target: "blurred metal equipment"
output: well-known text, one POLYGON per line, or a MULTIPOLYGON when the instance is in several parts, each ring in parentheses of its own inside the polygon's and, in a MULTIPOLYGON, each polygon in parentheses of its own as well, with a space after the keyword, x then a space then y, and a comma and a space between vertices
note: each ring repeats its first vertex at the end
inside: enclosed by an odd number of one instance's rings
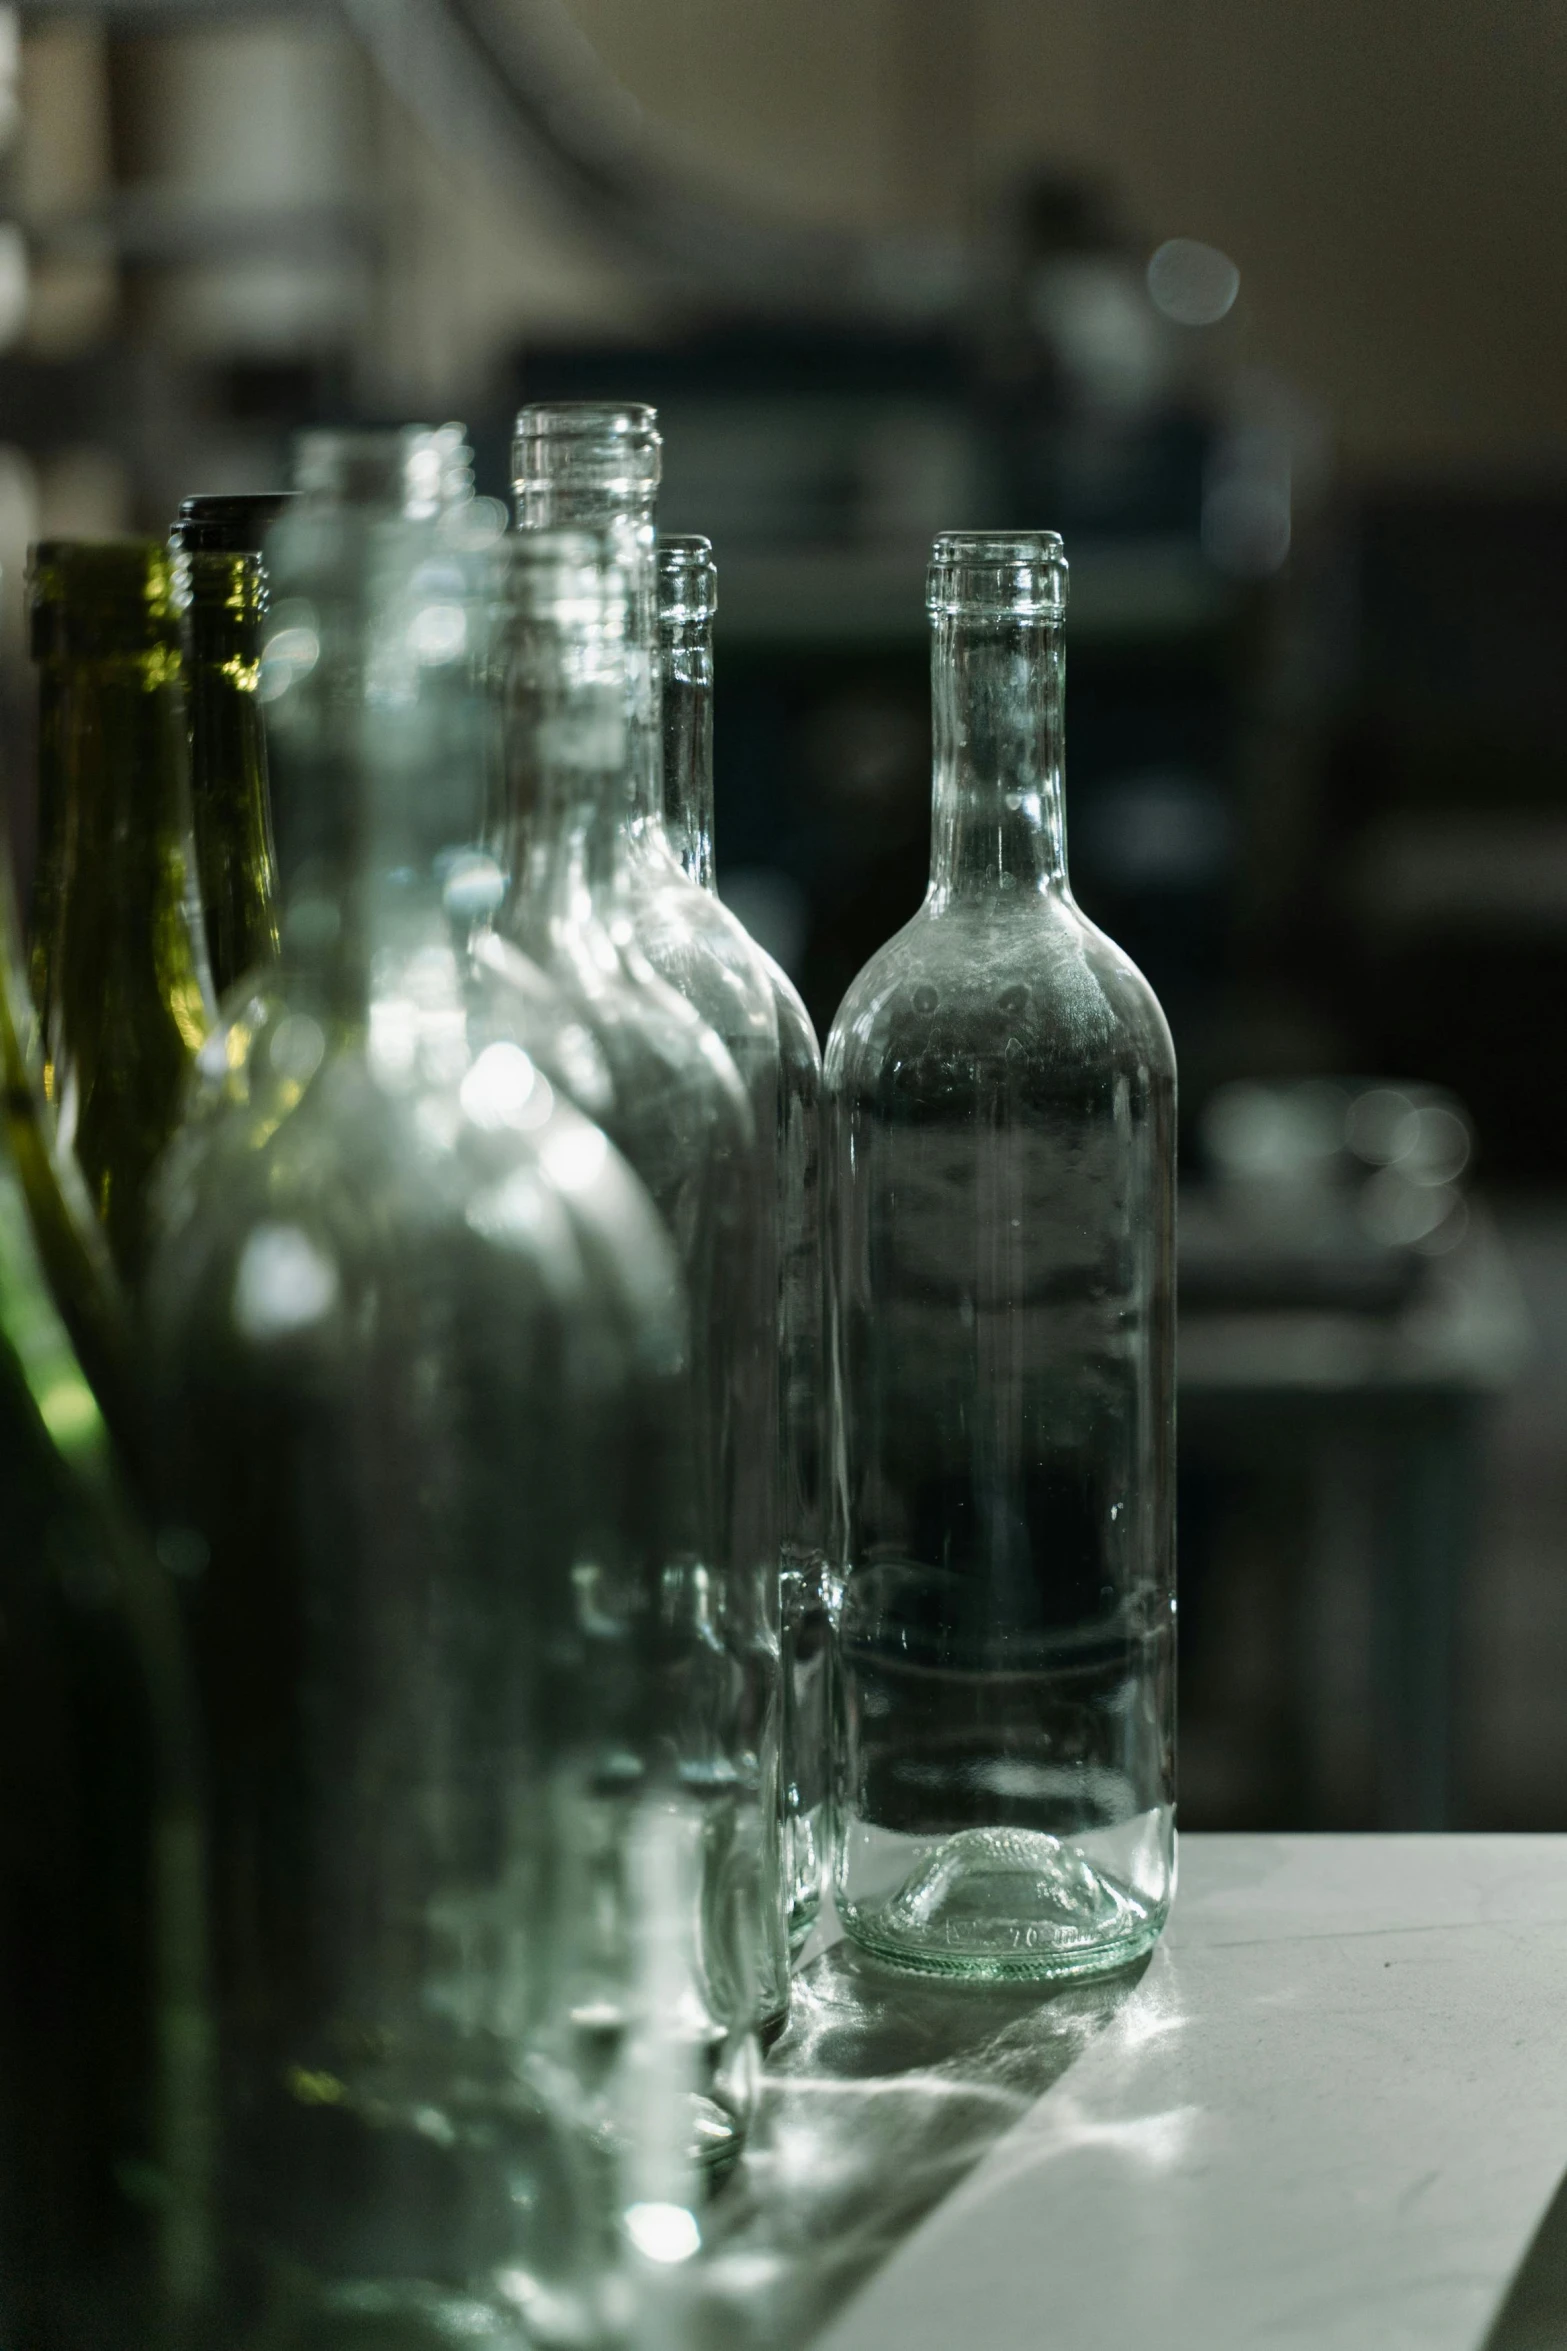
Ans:
POLYGON ((673 146, 650 131, 639 109, 609 76, 559 0, 22 0, 23 19, 87 14, 137 29, 201 20, 235 23, 275 16, 344 16, 389 83, 442 151, 467 153, 479 141, 496 169, 545 181, 599 233, 659 272, 671 287, 749 312, 921 316, 954 308, 968 275, 959 249, 936 238, 874 239, 767 219, 690 172, 673 146))
POLYGON ((451 151, 485 137, 504 166, 538 172, 599 232, 654 267, 676 287, 751 312, 882 311, 949 305, 962 279, 952 255, 935 248, 890 249, 866 239, 764 219, 694 177, 602 68, 591 46, 556 0, 341 0, 342 8, 387 79, 440 147, 451 151))
POLYGON ((1232 1782, 1265 1784, 1269 1768, 1245 1750, 1262 1714, 1289 1784, 1260 1799, 1319 1824, 1431 1830, 1449 1825, 1458 1631, 1483 1463, 1484 1407, 1517 1378, 1529 1338, 1522 1298, 1486 1214, 1462 1186, 1474 1139, 1463 1105, 1437 1087, 1317 1079, 1297 1084, 1230 1084, 1211 1096, 1200 1125, 1208 1178, 1183 1198, 1181 1240, 1181 1409, 1184 1464, 1197 1476, 1266 1494, 1264 1559, 1249 1562, 1275 1588, 1263 1597, 1285 1668, 1249 1725, 1233 1662, 1203 1655, 1212 1621, 1201 1584, 1188 1595, 1193 1666, 1183 1692, 1200 1803, 1223 1814, 1225 1789, 1206 1778, 1215 1743, 1227 1747, 1232 1782))

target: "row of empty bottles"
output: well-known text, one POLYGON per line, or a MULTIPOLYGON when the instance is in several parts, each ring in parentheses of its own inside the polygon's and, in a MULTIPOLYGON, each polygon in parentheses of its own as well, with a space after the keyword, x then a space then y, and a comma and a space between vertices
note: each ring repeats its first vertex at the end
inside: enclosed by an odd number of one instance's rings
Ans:
POLYGON ((40 1774, 52 1793, 6 1873, 7 2043, 51 2050, 57 2098, 22 2068, 5 2129, 0 2296, 27 2340, 242 2350, 669 2340, 708 2195, 742 2151, 761 2068, 831 1876, 842 1926, 887 1962, 973 1978, 1068 1974, 1131 1961, 1158 1935, 1173 1885, 1171 1452, 1173 1060, 1152 995, 1070 899, 1061 815, 1062 551, 1051 535, 941 540, 932 565, 937 779, 930 895, 850 992, 823 1060, 798 994, 716 895, 712 799, 714 559, 706 540, 654 537, 660 442, 651 410, 562 404, 523 411, 514 447, 515 516, 474 495, 460 431, 307 435, 289 497, 188 500, 168 545, 42 546, 29 585, 40 694, 39 833, 27 952, 0 957, 10 1118, 0 1172, 0 1296, 19 1450, 40 1497, 13 1608, 31 1640, 3 1657, 20 1697, 0 1760, 8 1818, 40 1774), (47 1997, 29 1973, 35 1944, 69 1956, 47 1997))

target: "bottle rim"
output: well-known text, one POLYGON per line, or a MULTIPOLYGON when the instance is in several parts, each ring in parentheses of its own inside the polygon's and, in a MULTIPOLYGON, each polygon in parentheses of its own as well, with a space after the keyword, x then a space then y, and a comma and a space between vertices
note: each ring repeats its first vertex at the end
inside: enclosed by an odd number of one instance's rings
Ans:
POLYGON ((927 579, 927 607, 932 616, 994 615, 1033 619, 1062 618, 1067 604, 1069 571, 1061 535, 1050 530, 1019 532, 958 531, 942 533, 935 539, 927 579))
POLYGON ((645 403, 577 402, 543 402, 525 405, 517 412, 511 453, 514 490, 522 492, 539 483, 563 481, 627 496, 655 490, 660 482, 662 441, 655 408, 645 403))
POLYGON ((659 534, 656 544, 659 614, 660 625, 676 628, 710 621, 717 611, 717 577, 711 540, 698 534, 659 534))
POLYGON ((169 533, 169 545, 176 554, 262 555, 266 530, 288 506, 297 492, 198 494, 183 499, 169 533))

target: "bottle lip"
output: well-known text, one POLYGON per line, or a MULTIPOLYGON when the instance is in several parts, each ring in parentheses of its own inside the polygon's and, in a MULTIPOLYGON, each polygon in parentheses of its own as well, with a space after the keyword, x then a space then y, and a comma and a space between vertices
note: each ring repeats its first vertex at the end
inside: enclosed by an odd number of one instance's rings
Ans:
POLYGON ((580 485, 627 495, 655 490, 660 482, 662 441, 655 408, 645 403, 575 402, 542 402, 525 405, 517 412, 511 453, 514 490, 523 491, 536 483, 566 480, 580 485))
POLYGON ((1060 535, 1052 531, 1008 532, 964 532, 945 532, 935 539, 927 579, 927 607, 932 616, 1006 616, 1031 619, 1061 619, 1067 606, 1069 569, 1060 535))
POLYGON ((717 612, 717 580, 711 540, 699 534, 658 534, 656 545, 659 614, 660 624, 671 627, 695 625, 711 620, 717 612))
POLYGON ((196 494, 183 499, 169 533, 169 545, 176 554, 262 555, 266 530, 298 493, 196 494))

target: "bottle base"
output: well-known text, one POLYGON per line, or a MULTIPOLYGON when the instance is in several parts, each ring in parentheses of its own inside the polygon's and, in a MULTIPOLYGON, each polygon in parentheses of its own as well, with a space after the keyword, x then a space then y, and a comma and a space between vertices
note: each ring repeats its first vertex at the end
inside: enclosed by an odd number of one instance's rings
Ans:
POLYGON ((1116 1877, 1096 1866, 1075 1844, 1045 1832, 1010 1828, 964 1830, 944 1840, 888 1899, 858 1903, 839 1890, 838 1912, 847 1936, 871 1956, 901 1970, 977 1982, 1049 1980, 1112 1972, 1151 1950, 1165 1923, 1168 1904, 1150 1904, 1116 1877))

